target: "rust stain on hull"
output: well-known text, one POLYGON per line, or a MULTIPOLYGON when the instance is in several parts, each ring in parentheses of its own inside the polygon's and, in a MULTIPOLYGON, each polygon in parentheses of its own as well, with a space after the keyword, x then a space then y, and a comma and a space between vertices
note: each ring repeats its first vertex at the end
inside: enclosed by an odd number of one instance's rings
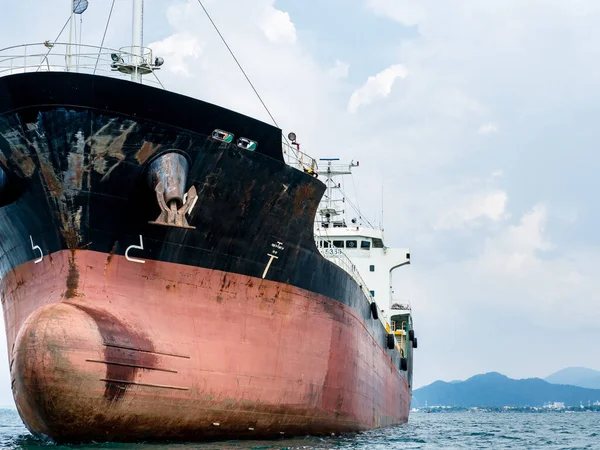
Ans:
POLYGON ((63 236, 67 245, 67 248, 73 251, 77 250, 81 242, 80 226, 81 214, 81 210, 79 210, 75 213, 62 213, 60 218, 62 225, 61 233, 63 236))
POLYGON ((69 259, 68 266, 69 264, 68 274, 66 280, 66 290, 64 296, 67 299, 71 299, 77 296, 77 291, 79 284, 79 270, 77 265, 75 261, 75 253, 72 251, 72 255, 69 259))
POLYGON ((135 157, 140 164, 144 164, 148 159, 156 153, 161 146, 160 144, 154 145, 151 142, 145 141, 140 150, 136 153, 135 157))
POLYGON ((84 162, 85 156, 82 154, 70 153, 68 157, 69 169, 65 177, 65 184, 67 187, 69 189, 77 191, 82 189, 82 185, 84 169, 84 162))
POLYGON ((35 164, 24 148, 22 151, 14 145, 12 148, 11 161, 18 166, 23 175, 28 178, 32 176, 36 169, 35 164))
POLYGON ((315 199, 316 191, 314 185, 310 184, 302 184, 295 192, 295 199, 296 213, 301 215, 313 212, 312 211, 311 206, 315 199))
POLYGON ((106 275, 106 271, 107 271, 112 261, 118 246, 118 241, 115 241, 114 245, 113 246, 106 259, 106 262, 104 266, 104 275, 106 275))
POLYGON ((40 170, 49 192, 53 196, 59 198, 63 196, 64 192, 64 188, 63 184, 59 179, 54 170, 52 166, 44 157, 40 157, 40 170))

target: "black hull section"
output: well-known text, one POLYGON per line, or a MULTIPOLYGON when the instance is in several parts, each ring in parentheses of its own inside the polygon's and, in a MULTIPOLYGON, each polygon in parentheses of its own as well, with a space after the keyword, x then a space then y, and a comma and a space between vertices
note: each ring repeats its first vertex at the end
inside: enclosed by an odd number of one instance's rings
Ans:
MULTIPOLYGON (((313 240, 313 224, 318 204, 325 188, 320 181, 285 164, 281 155, 281 130, 242 115, 196 100, 132 83, 101 77, 62 73, 38 73, 0 78, 0 164, 8 179, 0 200, 0 277, 25 262, 65 249, 75 252, 79 249, 122 255, 132 246, 139 246, 142 235, 143 249, 131 250, 130 257, 183 264, 262 278, 275 245, 280 248, 264 278, 288 284, 330 297, 354 308, 381 346, 385 348, 387 333, 379 320, 374 320, 361 289, 350 275, 321 256, 313 240), (198 201, 188 220, 195 230, 151 225, 160 213, 155 194, 147 184, 145 171, 152 160, 163 153, 174 150, 185 155, 189 162, 188 187, 193 184, 198 192, 198 201), (258 150, 253 152, 212 140, 209 134, 217 128, 258 141, 258 150)), ((65 286, 64 298, 77 297, 77 283, 65 286)), ((396 349, 386 351, 398 368, 401 361, 396 349)))

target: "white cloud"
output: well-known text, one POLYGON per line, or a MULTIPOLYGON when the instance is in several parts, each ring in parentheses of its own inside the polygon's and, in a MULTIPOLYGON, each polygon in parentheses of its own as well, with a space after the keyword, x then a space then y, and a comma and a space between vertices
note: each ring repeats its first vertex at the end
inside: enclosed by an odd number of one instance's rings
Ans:
POLYGON ((506 192, 499 190, 494 191, 469 195, 459 200, 460 204, 454 205, 449 209, 443 212, 434 227, 437 229, 448 229, 459 228, 467 226, 475 226, 480 224, 480 219, 486 219, 495 222, 502 220, 505 216, 506 206, 508 198, 506 192))
POLYGON ((391 66, 374 76, 369 77, 366 83, 352 94, 347 108, 350 113, 356 113, 359 107, 370 104, 377 99, 388 97, 392 89, 394 82, 399 78, 401 79, 406 77, 408 73, 404 65, 396 64, 391 66))
POLYGON ((346 78, 348 77, 349 69, 349 64, 345 62, 336 59, 335 64, 332 68, 329 69, 329 74, 333 77, 337 79, 341 79, 346 78))
POLYGON ((161 41, 149 44, 149 47, 152 48, 154 56, 159 56, 164 58, 167 63, 161 70, 165 70, 188 77, 191 76, 189 68, 192 61, 198 59, 202 53, 202 46, 198 37, 188 32, 184 32, 171 35, 161 41))
POLYGON ((405 25, 411 26, 419 24, 424 17, 426 17, 426 6, 424 6, 422 2, 401 0, 392 1, 388 0, 367 0, 367 4, 372 10, 378 14, 385 15, 390 17, 405 25))
POLYGON ((297 38, 296 33, 296 29, 288 13, 276 9, 270 6, 265 13, 261 24, 261 28, 267 38, 273 42, 280 42, 295 43, 297 38))
MULTIPOLYGON (((312 143, 335 139, 335 136, 323 136, 318 127, 327 120, 331 124, 333 101, 338 80, 329 74, 329 68, 320 67, 297 39, 295 27, 287 12, 274 8, 274 0, 258 0, 252 4, 237 0, 226 0, 206 5, 213 19, 240 63, 278 123, 286 132, 295 131, 308 151, 312 143), (233 16, 230 10, 237 10, 233 16)), ((272 121, 203 12, 195 0, 173 2, 168 9, 168 18, 172 36, 194 36, 195 49, 200 50, 201 57, 185 59, 186 67, 193 77, 187 78, 180 76, 184 73, 166 69, 171 62, 167 57, 161 76, 162 83, 169 89, 253 116, 268 123, 272 121)))
POLYGON ((498 131, 498 127, 496 124, 492 123, 489 123, 482 125, 478 130, 479 133, 484 134, 497 133, 498 131))
POLYGON ((532 269, 539 264, 538 253, 551 250, 555 246, 545 237, 545 229, 547 217, 546 205, 538 204, 529 212, 522 217, 518 225, 510 226, 497 235, 487 241, 482 260, 490 270, 495 270, 513 272, 517 271, 523 274, 527 274, 526 269, 532 269))

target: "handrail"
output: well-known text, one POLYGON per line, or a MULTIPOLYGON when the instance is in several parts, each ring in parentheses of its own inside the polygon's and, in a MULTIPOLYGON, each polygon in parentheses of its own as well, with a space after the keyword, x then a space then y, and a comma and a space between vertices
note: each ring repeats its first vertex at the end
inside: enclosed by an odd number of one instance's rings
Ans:
POLYGON ((40 72, 71 72, 93 74, 131 80, 131 74, 136 72, 153 76, 153 78, 145 78, 143 82, 163 87, 156 75, 152 48, 143 48, 141 57, 130 48, 115 49, 83 44, 56 42, 45 42, 16 45, 0 49, 0 77, 19 73, 40 72))
POLYGON ((287 143, 283 143, 282 147, 285 162, 292 167, 304 172, 312 175, 318 173, 318 165, 316 160, 307 154, 301 151, 297 148, 287 143))
POLYGON ((367 286, 356 267, 344 252, 339 249, 329 247, 331 248, 319 248, 320 253, 327 259, 333 262, 348 273, 359 285, 369 304, 373 302, 373 298, 367 286))

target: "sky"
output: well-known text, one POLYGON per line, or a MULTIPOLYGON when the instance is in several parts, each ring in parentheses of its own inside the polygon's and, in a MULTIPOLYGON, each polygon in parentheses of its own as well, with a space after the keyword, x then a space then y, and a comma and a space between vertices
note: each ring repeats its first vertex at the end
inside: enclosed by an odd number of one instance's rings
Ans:
MULTIPOLYGON (((414 388, 440 379, 449 381, 495 370, 514 378, 543 377, 569 365, 600 369, 597 345, 600 340, 600 277, 594 275, 600 262, 600 210, 597 205, 600 127, 595 123, 600 114, 600 3, 595 0, 308 0, 205 0, 205 5, 285 134, 294 130, 304 151, 316 157, 337 157, 361 162, 354 176, 357 202, 374 222, 380 221, 383 189, 385 235, 388 247, 410 247, 412 264, 395 272, 394 285, 399 297, 411 301, 419 347, 415 353, 414 388)), ((224 106, 269 122, 267 114, 195 0, 146 0, 145 41, 166 61, 159 77, 168 89, 224 106)), ((0 16, 0 47, 54 39, 69 15, 69 0, 21 0, 0 16)), ((92 0, 83 20, 83 42, 100 44, 111 2, 107 0, 92 0)), ((131 2, 117 0, 105 45, 115 47, 130 45, 131 2)), ((11 402, 5 343, 1 343, 4 356, 0 365, 0 405, 11 402)))

